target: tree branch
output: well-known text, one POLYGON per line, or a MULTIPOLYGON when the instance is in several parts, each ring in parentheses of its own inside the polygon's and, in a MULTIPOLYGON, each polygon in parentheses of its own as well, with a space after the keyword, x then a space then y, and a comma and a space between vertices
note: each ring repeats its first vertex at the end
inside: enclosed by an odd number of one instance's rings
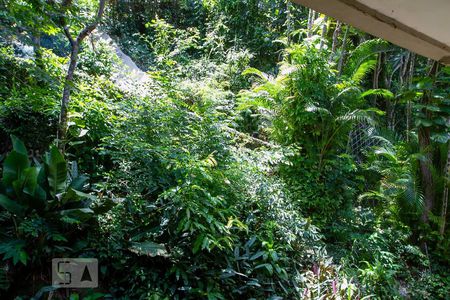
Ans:
POLYGON ((66 24, 63 28, 64 29, 64 33, 69 41, 72 47, 74 47, 75 43, 75 41, 72 36, 69 30, 69 28, 66 24))
MULTIPOLYGON (((91 33, 97 26, 101 19, 104 11, 106 0, 100 0, 96 18, 95 18, 94 22, 86 26, 79 34, 77 38, 77 42, 79 42, 83 41, 85 37, 91 33)), ((67 0, 69 1, 71 0, 67 0)))

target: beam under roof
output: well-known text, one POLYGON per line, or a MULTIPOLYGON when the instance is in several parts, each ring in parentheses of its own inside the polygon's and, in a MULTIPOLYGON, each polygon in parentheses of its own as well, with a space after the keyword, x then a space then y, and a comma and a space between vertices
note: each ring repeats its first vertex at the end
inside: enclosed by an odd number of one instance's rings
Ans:
POLYGON ((450 0, 292 0, 292 1, 342 21, 373 35, 382 38, 402 47, 450 66, 450 0))

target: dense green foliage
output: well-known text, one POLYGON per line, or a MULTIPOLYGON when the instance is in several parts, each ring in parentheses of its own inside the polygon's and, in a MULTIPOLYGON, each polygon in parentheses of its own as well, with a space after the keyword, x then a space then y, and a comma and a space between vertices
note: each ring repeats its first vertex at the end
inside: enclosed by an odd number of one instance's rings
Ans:
POLYGON ((23 1, 0 1, 0 158, 2 174, 0 185, 0 297, 6 299, 47 299, 50 294, 57 299, 382 299, 447 299, 450 294, 450 244, 447 214, 450 93, 450 69, 444 67, 285 0, 254 0, 110 1, 100 31, 112 35, 116 44, 145 71, 143 82, 128 74, 123 55, 96 33, 87 37, 81 48, 71 90, 66 140, 56 139, 59 113, 71 45, 64 37, 62 17, 76 31, 95 16, 97 1, 23 1), (89 290, 51 288, 49 265, 54 257, 94 257, 99 260, 100 288, 89 290))

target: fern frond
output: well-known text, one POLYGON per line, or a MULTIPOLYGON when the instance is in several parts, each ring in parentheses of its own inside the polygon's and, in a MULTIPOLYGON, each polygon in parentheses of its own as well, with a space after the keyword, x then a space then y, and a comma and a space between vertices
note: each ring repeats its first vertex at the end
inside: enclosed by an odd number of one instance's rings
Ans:
POLYGON ((272 110, 274 105, 274 102, 270 95, 267 91, 261 91, 256 93, 247 91, 240 93, 238 98, 237 101, 238 103, 237 110, 241 111, 250 108, 254 107, 257 108, 263 108, 268 110, 272 110))
POLYGON ((266 83, 255 88, 254 89, 253 91, 258 93, 263 91, 268 93, 271 97, 275 98, 278 94, 284 90, 284 85, 278 82, 267 81, 266 83))
POLYGON ((270 78, 269 75, 255 68, 248 68, 242 72, 242 74, 243 76, 248 75, 254 75, 264 80, 265 81, 269 81, 270 78))

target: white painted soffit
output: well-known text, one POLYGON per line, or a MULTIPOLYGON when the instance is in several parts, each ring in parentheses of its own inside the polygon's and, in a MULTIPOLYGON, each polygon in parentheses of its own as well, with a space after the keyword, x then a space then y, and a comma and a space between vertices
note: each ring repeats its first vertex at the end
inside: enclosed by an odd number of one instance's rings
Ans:
POLYGON ((373 35, 382 38, 402 47, 424 56, 439 61, 444 64, 450 65, 450 0, 291 0, 294 2, 308 7, 342 21, 373 35))

